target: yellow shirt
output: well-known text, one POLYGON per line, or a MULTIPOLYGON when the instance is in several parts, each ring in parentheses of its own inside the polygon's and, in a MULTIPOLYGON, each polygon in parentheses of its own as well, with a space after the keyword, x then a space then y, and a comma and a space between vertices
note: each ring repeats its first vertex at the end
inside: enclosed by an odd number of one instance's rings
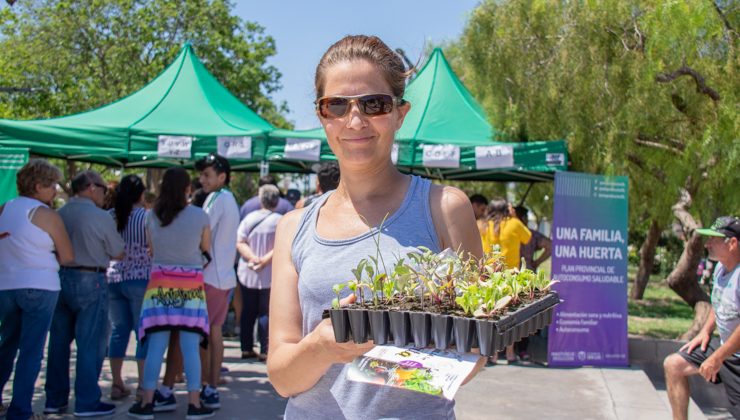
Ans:
POLYGON ((498 235, 494 235, 494 226, 493 221, 488 221, 486 232, 481 232, 483 247, 484 252, 490 252, 494 245, 499 245, 505 260, 506 268, 516 268, 520 267, 520 245, 528 243, 532 235, 528 228, 522 222, 516 218, 510 217, 500 222, 499 231, 498 235))

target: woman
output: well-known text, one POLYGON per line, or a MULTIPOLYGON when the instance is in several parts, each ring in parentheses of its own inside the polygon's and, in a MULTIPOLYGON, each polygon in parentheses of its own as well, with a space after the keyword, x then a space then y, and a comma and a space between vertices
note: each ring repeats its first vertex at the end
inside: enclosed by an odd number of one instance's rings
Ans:
MULTIPOLYGON (((512 205, 504 198, 494 198, 489 202, 487 228, 483 235, 482 240, 484 251, 490 253, 495 245, 499 246, 504 259, 505 269, 517 268, 521 267, 521 256, 520 251, 521 245, 528 243, 532 235, 528 228, 518 219, 512 205)), ((506 359, 510 364, 517 363, 513 345, 506 347, 506 359)), ((492 364, 497 362, 497 354, 488 359, 492 364)))
POLYGON ((322 310, 330 307, 333 295, 331 285, 347 280, 358 260, 376 252, 373 236, 379 237, 381 253, 385 262, 390 263, 421 245, 437 251, 448 248, 465 250, 478 257, 483 253, 468 197, 455 188, 432 185, 428 180, 401 174, 391 162, 391 153, 394 137, 411 105, 403 100, 407 72, 400 58, 377 37, 348 36, 331 46, 318 64, 315 80, 317 113, 342 174, 338 188, 320 197, 312 206, 292 212, 282 218, 278 226, 273 259, 268 370, 270 381, 281 395, 290 397, 285 414, 286 419, 414 417, 454 418, 454 402, 424 394, 393 388, 348 381, 345 375, 346 364, 371 349, 373 344, 336 343, 330 321, 321 319, 322 310), (384 219, 382 233, 377 228, 384 219))
POLYGON ((248 214, 240 224, 238 230, 237 250, 241 257, 238 264, 239 289, 242 300, 242 308, 240 324, 240 331, 242 359, 257 357, 261 360, 266 360, 268 351, 268 317, 272 270, 272 261, 276 227, 282 215, 275 212, 280 198, 280 192, 276 186, 267 184, 260 187, 258 193, 261 209, 248 214), (258 332, 260 344, 260 354, 256 354, 253 349, 254 327, 254 322, 258 320, 258 332))
POLYGON ((146 347, 138 338, 138 326, 141 307, 148 281, 151 262, 147 249, 145 226, 146 210, 144 206, 145 185, 137 175, 128 175, 123 177, 115 190, 113 207, 110 212, 116 222, 118 231, 123 237, 125 244, 125 259, 111 261, 107 274, 109 286, 109 316, 112 328, 109 344, 109 354, 112 377, 111 400, 125 399, 131 392, 126 388, 121 374, 123 362, 132 328, 137 336, 136 358, 138 371, 138 388, 141 389, 141 382, 146 351, 146 347))
POLYGON ((70 264, 74 259, 72 245, 60 216, 50 208, 56 195, 57 182, 62 178, 60 170, 43 159, 32 159, 18 171, 16 180, 19 196, 0 207, 0 394, 11 374, 17 354, 11 404, 7 411, 7 419, 27 419, 33 417, 32 404, 35 383, 40 369, 43 352, 60 289, 60 282, 58 272, 60 264, 70 264))
POLYGON ((213 411, 201 405, 199 394, 201 382, 201 370, 198 344, 207 337, 209 331, 202 271, 203 267, 203 255, 209 251, 210 239, 209 221, 205 213, 199 208, 187 205, 190 192, 190 177, 183 168, 169 168, 164 174, 159 194, 152 211, 148 213, 146 220, 147 237, 152 253, 151 273, 142 308, 139 326, 139 337, 148 344, 142 382, 143 399, 130 408, 129 415, 141 419, 153 419, 153 400, 163 357, 169 341, 170 331, 178 330, 181 351, 183 356, 189 394, 188 420, 213 416, 213 411))

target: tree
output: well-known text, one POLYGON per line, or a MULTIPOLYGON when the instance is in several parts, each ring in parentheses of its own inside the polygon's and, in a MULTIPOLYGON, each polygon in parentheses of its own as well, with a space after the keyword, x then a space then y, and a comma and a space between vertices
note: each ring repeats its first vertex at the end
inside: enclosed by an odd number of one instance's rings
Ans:
POLYGON ((244 21, 231 13, 232 4, 224 0, 192 0, 185 2, 174 2, 163 0, 78 0, 26 0, 0 10, 0 85, 33 90, 6 94, 0 104, 0 117, 20 119, 58 116, 87 110, 112 102, 141 88, 163 70, 175 57, 185 42, 191 42, 206 66, 234 95, 256 112, 275 125, 290 128, 282 115, 287 109, 285 103, 275 106, 269 95, 280 88, 280 73, 276 68, 267 64, 267 59, 276 53, 275 42, 257 23, 244 21))
MULTIPOLYGON (((660 233, 676 215, 686 229, 684 253, 667 282, 690 306, 696 308, 696 324, 703 323, 708 296, 698 287, 692 273, 701 251, 701 241, 689 231, 721 213, 731 213, 739 207, 740 195, 727 192, 728 185, 738 185, 740 157, 737 136, 740 120, 737 107, 740 84, 738 77, 737 30, 740 11, 736 3, 704 1, 677 2, 624 0, 589 2, 541 0, 488 1, 484 1, 472 14, 465 31, 456 48, 461 56, 451 61, 491 116, 492 122, 510 140, 567 138, 574 170, 610 174, 627 174, 630 179, 630 223, 647 232, 641 248, 641 279, 644 287, 660 233)), ((642 297, 638 289, 633 297, 642 297)))

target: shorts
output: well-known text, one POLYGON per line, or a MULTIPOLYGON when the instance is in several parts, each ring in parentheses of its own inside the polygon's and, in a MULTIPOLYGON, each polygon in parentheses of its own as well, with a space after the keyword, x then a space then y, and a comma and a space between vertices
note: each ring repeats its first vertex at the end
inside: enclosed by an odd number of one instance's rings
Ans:
POLYGON ((206 304, 211 328, 212 332, 214 328, 221 328, 225 322, 228 311, 229 303, 229 296, 232 289, 227 289, 225 290, 214 287, 208 284, 205 284, 206 304))
MULTIPOLYGON (((716 384, 720 383, 724 384, 729 401, 733 407, 730 410, 734 416, 736 412, 740 412, 740 357, 733 355, 724 361, 718 373, 716 384)), ((678 352, 684 359, 698 367, 716 350, 710 343, 707 347, 706 352, 702 352, 700 346, 694 349, 690 354, 683 351, 678 352)))

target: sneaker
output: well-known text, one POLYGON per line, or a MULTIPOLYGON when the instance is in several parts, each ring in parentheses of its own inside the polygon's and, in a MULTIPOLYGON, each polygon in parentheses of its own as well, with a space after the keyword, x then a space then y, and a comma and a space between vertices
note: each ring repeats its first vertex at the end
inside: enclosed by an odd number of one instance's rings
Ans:
POLYGON ((202 390, 200 394, 200 400, 203 406, 209 409, 216 409, 220 408, 220 400, 218 391, 216 389, 212 389, 212 391, 210 394, 206 392, 208 385, 204 385, 202 390))
POLYGON ((97 406, 93 410, 83 411, 75 411, 74 414, 77 417, 92 417, 110 415, 114 413, 116 408, 115 405, 103 402, 99 402, 97 406))
POLYGON ((128 416, 133 417, 138 419, 149 420, 154 419, 154 406, 152 402, 143 406, 141 403, 135 403, 128 411, 128 416))
POLYGON ((153 400, 153 412, 163 412, 174 411, 177 407, 177 401, 173 392, 169 397, 165 397, 161 394, 159 390, 155 390, 153 400))
POLYGON ((44 414, 61 414, 66 412, 68 408, 67 404, 64 405, 59 407, 45 407, 43 411, 44 414))
POLYGON ((189 404, 186 419, 191 420, 200 419, 210 417, 215 415, 214 410, 213 410, 202 405, 201 407, 197 407, 192 404, 189 404))

